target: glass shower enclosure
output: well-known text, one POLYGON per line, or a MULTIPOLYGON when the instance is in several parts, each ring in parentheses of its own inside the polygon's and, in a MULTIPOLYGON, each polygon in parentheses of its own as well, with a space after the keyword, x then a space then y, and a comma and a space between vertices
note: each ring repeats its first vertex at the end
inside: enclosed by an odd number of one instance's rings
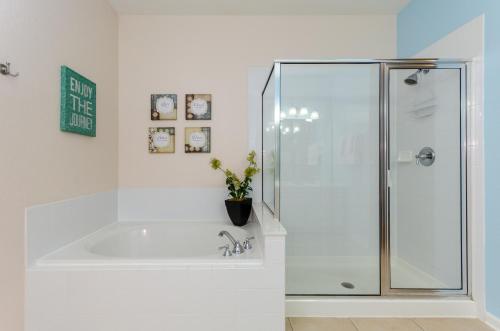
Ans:
POLYGON ((262 95, 262 201, 287 228, 286 295, 393 295, 402 294, 447 295, 468 294, 467 264, 466 171, 466 109, 468 65, 465 61, 426 60, 275 61, 262 95))

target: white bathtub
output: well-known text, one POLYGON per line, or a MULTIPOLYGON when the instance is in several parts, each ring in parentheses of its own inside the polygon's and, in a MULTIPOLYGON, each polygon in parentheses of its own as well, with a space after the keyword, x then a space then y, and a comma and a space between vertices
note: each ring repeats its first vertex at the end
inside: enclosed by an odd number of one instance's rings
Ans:
MULTIPOLYGON (((25 331, 86 331, 90 330, 153 331, 163 330, 188 331, 208 330, 261 331, 284 331, 285 277, 285 229, 267 212, 255 208, 250 223, 240 229, 222 222, 198 221, 160 221, 117 222, 33 260, 26 271, 25 331), (252 250, 238 256, 224 257, 218 247, 229 243, 228 239, 217 237, 220 230, 227 230, 239 241, 250 235, 256 237, 252 250)), ((46 227, 36 226, 47 231, 51 231, 49 219, 46 227)), ((37 248, 37 242, 27 247, 37 248)), ((45 215, 54 215, 47 209, 45 215)))
POLYGON ((106 227, 92 234, 59 249, 38 260, 36 266, 63 265, 136 265, 140 264, 183 265, 220 264, 228 265, 241 264, 249 265, 263 263, 258 242, 253 241, 253 249, 239 255, 224 257, 218 248, 226 244, 232 245, 226 237, 221 238, 217 235, 221 230, 225 230, 232 234, 234 238, 242 242, 246 238, 254 235, 254 227, 251 223, 243 228, 221 223, 202 221, 167 221, 163 222, 119 222, 106 227))

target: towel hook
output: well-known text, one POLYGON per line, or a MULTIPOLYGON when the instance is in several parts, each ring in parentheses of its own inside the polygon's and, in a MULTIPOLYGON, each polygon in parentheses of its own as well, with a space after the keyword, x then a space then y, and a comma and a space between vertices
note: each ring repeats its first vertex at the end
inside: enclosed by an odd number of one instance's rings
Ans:
POLYGON ((10 63, 8 62, 4 63, 0 63, 0 74, 8 76, 15 77, 19 76, 19 73, 17 73, 13 74, 10 69, 10 63))

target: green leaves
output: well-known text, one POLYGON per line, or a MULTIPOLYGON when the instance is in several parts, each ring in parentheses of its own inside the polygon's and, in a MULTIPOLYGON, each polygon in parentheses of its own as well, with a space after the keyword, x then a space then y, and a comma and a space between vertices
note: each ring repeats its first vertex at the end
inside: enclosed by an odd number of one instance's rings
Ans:
POLYGON ((210 166, 215 170, 219 169, 221 166, 221 161, 215 158, 212 158, 210 161, 210 166))
POLYGON ((255 167, 251 166, 249 167, 247 167, 244 171, 244 175, 247 177, 253 177, 258 171, 259 170, 255 167))
POLYGON ((221 170, 226 177, 226 185, 229 191, 229 196, 232 198, 230 199, 239 201, 244 200, 252 189, 250 185, 252 181, 252 177, 257 174, 260 170, 257 166, 255 159, 256 155, 256 151, 251 151, 248 155, 246 159, 249 163, 249 165, 244 171, 244 177, 242 181, 231 170, 222 168, 221 161, 213 157, 210 161, 210 166, 215 170, 221 170))

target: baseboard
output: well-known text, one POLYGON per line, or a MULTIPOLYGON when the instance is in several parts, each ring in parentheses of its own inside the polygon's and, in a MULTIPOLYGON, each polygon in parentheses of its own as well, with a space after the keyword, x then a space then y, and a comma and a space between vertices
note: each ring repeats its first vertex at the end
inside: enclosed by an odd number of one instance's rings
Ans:
POLYGON ((498 331, 500 331, 500 318, 499 318, 494 315, 490 313, 486 313, 486 318, 485 323, 487 324, 491 327, 498 331))
POLYGON ((478 318, 477 303, 467 298, 437 298, 423 299, 385 298, 378 297, 370 298, 365 297, 353 298, 342 297, 332 298, 310 297, 298 298, 288 297, 286 300, 286 315, 290 317, 457 317, 478 318))

